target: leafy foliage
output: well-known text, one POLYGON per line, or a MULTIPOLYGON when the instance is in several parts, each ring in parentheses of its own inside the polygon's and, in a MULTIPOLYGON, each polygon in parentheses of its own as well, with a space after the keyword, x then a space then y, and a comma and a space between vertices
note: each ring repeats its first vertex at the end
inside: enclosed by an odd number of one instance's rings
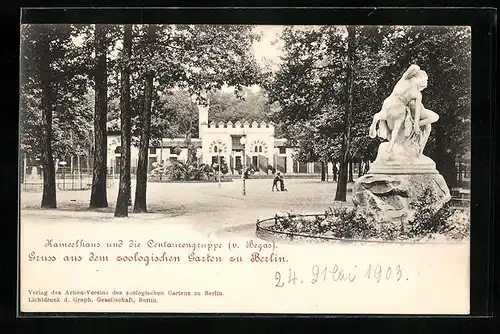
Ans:
POLYGON ((152 175, 157 178, 162 179, 162 177, 166 177, 173 181, 204 181, 215 180, 216 173, 213 167, 207 164, 202 164, 198 165, 195 163, 187 163, 182 161, 174 160, 170 165, 166 166, 160 166, 156 168, 152 171, 152 175))
POLYGON ((469 211, 461 208, 457 208, 447 204, 436 213, 431 210, 429 206, 422 202, 420 213, 409 225, 407 229, 403 228, 400 224, 386 223, 377 223, 372 217, 362 214, 358 211, 344 206, 335 208, 331 208, 322 215, 317 215, 313 217, 297 215, 275 216, 275 223, 270 228, 274 230, 287 233, 304 234, 315 236, 321 236, 345 239, 374 240, 411 240, 415 241, 429 239, 436 239, 442 236, 451 240, 461 240, 469 238, 470 226, 470 220, 469 211))
POLYGON ((152 116, 152 139, 157 140, 161 138, 176 138, 189 136, 194 137, 198 137, 198 108, 187 92, 182 90, 170 90, 165 94, 161 94, 155 106, 155 110, 152 116))
POLYGON ((345 69, 341 59, 345 53, 341 31, 334 27, 323 27, 318 30, 303 30, 290 27, 285 29, 281 37, 284 44, 283 64, 268 87, 270 102, 278 102, 279 106, 272 115, 280 130, 291 142, 301 147, 301 157, 305 160, 315 160, 320 154, 324 158, 328 158, 338 151, 340 141, 339 130, 343 127, 340 122, 341 102, 339 91, 341 87, 338 80, 345 79, 345 69), (321 152, 326 148, 328 152, 321 152))
POLYGON ((409 238, 414 238, 425 235, 440 234, 446 233, 452 239, 463 239, 468 237, 470 230, 469 211, 464 208, 451 207, 450 203, 446 203, 437 213, 431 208, 434 201, 434 196, 427 190, 411 208, 420 213, 410 222, 408 231, 406 233, 409 238))
POLYGON ((49 58, 53 96, 52 129, 52 145, 54 156, 62 158, 74 154, 84 154, 83 148, 89 147, 88 139, 92 128, 91 124, 93 112, 93 97, 88 90, 89 80, 87 62, 83 61, 86 52, 83 48, 77 47, 73 41, 74 36, 79 33, 78 27, 67 25, 43 25, 44 29, 39 25, 22 25, 21 34, 21 56, 20 119, 21 149, 31 157, 39 158, 41 154, 42 123, 41 125, 42 93, 40 85, 40 53, 38 48, 43 38, 49 39, 50 43, 49 58))
POLYGON ((246 121, 251 122, 255 121, 259 122, 263 121, 270 122, 271 107, 268 100, 267 92, 263 89, 250 87, 242 87, 241 97, 239 97, 232 92, 224 91, 213 91, 209 94, 210 104, 210 118, 217 123, 220 121, 225 122, 231 121, 234 123, 239 120, 242 123, 246 121))
MULTIPOLYGON (((470 29, 465 27, 394 27, 390 26, 376 27, 356 26, 356 33, 352 124, 351 133, 352 141, 349 156, 353 160, 371 160, 375 158, 379 140, 367 138, 367 129, 374 114, 379 111, 384 98, 390 94, 393 86, 411 63, 419 64, 429 75, 429 85, 424 94, 424 105, 438 113, 441 117, 431 134, 426 152, 438 162, 445 157, 452 160, 457 156, 466 155, 470 149, 470 29)), ((345 94, 347 57, 346 34, 344 27, 327 26, 316 29, 303 29, 292 27, 285 29, 281 37, 284 45, 283 63, 280 69, 266 81, 271 103, 279 103, 279 107, 272 113, 272 117, 286 137, 293 143, 299 146, 299 159, 306 161, 320 160, 329 161, 338 161, 341 154, 341 137, 345 129, 342 121, 348 96, 345 94)))

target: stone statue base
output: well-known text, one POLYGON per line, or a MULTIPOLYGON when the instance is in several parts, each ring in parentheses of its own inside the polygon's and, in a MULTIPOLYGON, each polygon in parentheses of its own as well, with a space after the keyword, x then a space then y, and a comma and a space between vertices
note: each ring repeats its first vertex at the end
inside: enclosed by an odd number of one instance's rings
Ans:
POLYGON ((397 175, 406 174, 439 174, 434 161, 428 157, 422 154, 408 154, 407 150, 403 145, 397 144, 394 147, 392 153, 386 152, 389 145, 388 141, 380 144, 376 160, 370 165, 369 174, 399 174, 397 175))
POLYGON ((402 223, 407 223, 413 220, 415 216, 419 214, 419 209, 423 207, 430 208, 433 214, 437 213, 443 206, 451 198, 449 189, 442 175, 436 171, 435 173, 421 174, 373 174, 369 173, 356 180, 353 189, 353 200, 358 212, 372 216, 379 223, 395 222, 402 223))
POLYGON ((359 212, 372 216, 379 223, 389 222, 406 223, 411 222, 423 207, 430 208, 433 214, 437 213, 451 197, 449 189, 442 175, 438 172, 434 161, 428 157, 418 152, 418 146, 410 147, 411 141, 405 141, 395 144, 391 153, 387 151, 389 143, 385 142, 380 144, 376 160, 371 164, 369 172, 364 176, 356 180, 353 189, 353 200, 359 212))

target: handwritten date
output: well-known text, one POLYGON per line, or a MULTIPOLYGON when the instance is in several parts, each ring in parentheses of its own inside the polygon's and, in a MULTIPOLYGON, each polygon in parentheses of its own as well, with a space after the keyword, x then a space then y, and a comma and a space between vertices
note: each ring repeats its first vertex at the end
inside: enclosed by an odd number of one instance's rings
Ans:
POLYGON ((336 264, 329 266, 312 265, 310 273, 305 275, 299 274, 293 269, 289 267, 288 272, 275 271, 275 286, 280 288, 286 285, 298 285, 306 283, 315 284, 326 282, 340 282, 353 283, 361 279, 373 281, 379 283, 382 281, 389 281, 398 282, 403 279, 403 271, 400 265, 394 266, 368 265, 368 267, 360 268, 356 265, 350 268, 344 268, 336 264))

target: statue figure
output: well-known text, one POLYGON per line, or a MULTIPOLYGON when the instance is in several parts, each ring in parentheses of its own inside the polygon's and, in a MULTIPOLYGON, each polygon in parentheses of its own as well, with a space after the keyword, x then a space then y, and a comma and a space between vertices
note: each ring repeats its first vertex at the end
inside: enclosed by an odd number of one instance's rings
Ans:
MULTIPOLYGON (((422 103, 420 110, 420 119, 417 123, 420 128, 421 132, 419 143, 419 155, 423 154, 423 150, 428 140, 431 130, 431 124, 437 122, 439 119, 439 115, 433 111, 425 108, 422 103)), ((410 122, 415 125, 415 116, 416 110, 415 101, 410 101, 410 102, 407 108, 407 116, 405 121, 405 136, 409 136, 406 131, 407 129, 412 127, 410 125, 406 125, 410 122)))
POLYGON ((418 153, 421 154, 429 136, 431 128, 430 124, 435 122, 440 118, 437 114, 431 110, 425 108, 422 103, 422 95, 421 91, 427 87, 428 76, 426 72, 422 70, 416 65, 411 65, 396 84, 393 89, 391 95, 384 100, 381 111, 374 115, 372 123, 370 127, 369 134, 370 138, 375 138, 377 134, 376 126, 379 125, 378 136, 389 141, 387 152, 392 152, 395 143, 400 134, 401 127, 403 126, 403 133, 406 138, 414 135, 418 136, 418 153))
POLYGON ((373 218, 379 223, 390 222, 403 226, 410 223, 421 214, 422 208, 430 209, 435 215, 451 197, 446 181, 437 169, 434 161, 422 153, 431 132, 431 124, 438 121, 439 117, 434 111, 425 108, 422 102, 422 92, 427 86, 428 75, 416 65, 411 65, 395 85, 390 96, 386 98, 380 111, 374 115, 369 131, 369 136, 373 138, 378 136, 389 141, 380 143, 376 159, 370 164, 370 168, 366 174, 356 180, 353 189, 353 202, 360 213, 373 218))

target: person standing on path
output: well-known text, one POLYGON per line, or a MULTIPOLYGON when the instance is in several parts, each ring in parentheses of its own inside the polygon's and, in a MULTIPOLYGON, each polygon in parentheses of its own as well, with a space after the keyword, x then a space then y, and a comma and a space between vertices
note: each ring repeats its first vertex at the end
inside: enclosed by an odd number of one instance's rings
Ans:
POLYGON ((277 172, 276 176, 274 177, 272 186, 272 190, 273 192, 276 187, 277 192, 278 191, 280 191, 280 188, 283 188, 283 179, 280 173, 281 172, 277 172), (280 187, 278 187, 278 183, 280 183, 280 187))

